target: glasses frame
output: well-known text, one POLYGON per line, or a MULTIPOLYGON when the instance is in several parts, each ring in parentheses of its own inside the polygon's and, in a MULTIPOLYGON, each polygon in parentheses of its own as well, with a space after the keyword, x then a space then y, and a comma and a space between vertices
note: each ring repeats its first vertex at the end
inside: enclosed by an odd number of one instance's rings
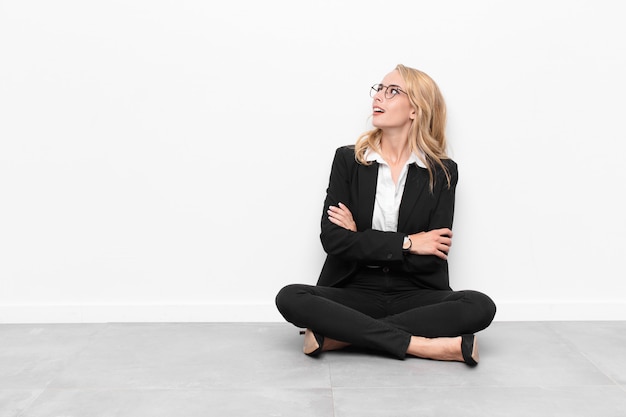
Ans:
POLYGON ((383 96, 387 99, 392 99, 399 94, 389 94, 389 89, 391 88, 395 89, 400 93, 402 93, 408 96, 408 94, 404 91, 397 85, 392 84, 387 86, 381 83, 378 83, 373 85, 370 89, 370 95, 373 99, 377 93, 384 90, 383 96))

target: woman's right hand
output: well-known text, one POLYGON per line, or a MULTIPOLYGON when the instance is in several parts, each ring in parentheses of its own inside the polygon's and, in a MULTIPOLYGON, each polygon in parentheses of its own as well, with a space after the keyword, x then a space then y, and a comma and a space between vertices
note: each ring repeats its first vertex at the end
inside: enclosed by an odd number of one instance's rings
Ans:
POLYGON ((330 206, 327 212, 329 216, 329 220, 333 223, 348 230, 355 232, 357 231, 356 224, 353 218, 351 211, 344 204, 340 202, 337 206, 330 206))
POLYGON ((436 229, 426 232, 422 232, 410 235, 411 243, 410 253, 422 255, 434 255, 446 261, 452 242, 452 231, 448 228, 442 228, 440 229, 436 229))

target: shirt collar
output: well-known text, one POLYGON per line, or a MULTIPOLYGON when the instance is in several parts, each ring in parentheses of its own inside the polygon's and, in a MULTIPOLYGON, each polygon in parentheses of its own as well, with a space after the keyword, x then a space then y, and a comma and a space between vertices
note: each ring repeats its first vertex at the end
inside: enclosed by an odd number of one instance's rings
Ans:
MULTIPOLYGON (((368 148, 366 152, 365 157, 366 161, 370 162, 375 161, 379 163, 383 163, 387 164, 379 153, 369 148, 368 148)), ((413 163, 417 164, 420 168, 426 168, 425 164, 422 161, 416 154, 412 152, 407 161, 406 165, 413 163)))

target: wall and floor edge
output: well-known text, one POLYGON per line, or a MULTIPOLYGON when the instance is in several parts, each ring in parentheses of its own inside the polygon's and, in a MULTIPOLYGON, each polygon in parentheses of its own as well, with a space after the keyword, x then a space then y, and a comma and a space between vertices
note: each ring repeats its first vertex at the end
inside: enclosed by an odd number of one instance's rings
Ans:
MULTIPOLYGON (((187 305, 111 305, 0 305, 0 324, 22 324, 39 323, 44 324, 63 323, 160 322, 278 322, 284 321, 273 304, 244 304, 225 303, 221 304, 187 305)), ((626 302, 534 302, 505 302, 498 302, 498 311, 494 321, 605 321, 626 320, 626 302)))

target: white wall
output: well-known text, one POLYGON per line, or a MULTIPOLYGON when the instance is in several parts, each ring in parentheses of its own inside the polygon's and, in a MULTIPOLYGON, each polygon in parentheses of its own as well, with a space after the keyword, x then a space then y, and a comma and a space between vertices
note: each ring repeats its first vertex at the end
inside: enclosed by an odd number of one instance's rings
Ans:
POLYGON ((225 2, 195 0, 53 1, 4 0, 0 2, 0 322, 189 321, 282 321, 273 304, 275 293, 287 282, 315 283, 324 256, 318 238, 323 199, 334 148, 352 142, 369 126, 370 100, 367 89, 399 63, 425 70, 438 82, 448 102, 451 153, 460 167, 454 247, 450 258, 453 288, 476 288, 490 294, 500 306, 497 320, 626 319, 624 188, 624 111, 626 107, 626 33, 620 1, 529 0, 516 2, 476 1, 340 1, 248 0, 225 2))

